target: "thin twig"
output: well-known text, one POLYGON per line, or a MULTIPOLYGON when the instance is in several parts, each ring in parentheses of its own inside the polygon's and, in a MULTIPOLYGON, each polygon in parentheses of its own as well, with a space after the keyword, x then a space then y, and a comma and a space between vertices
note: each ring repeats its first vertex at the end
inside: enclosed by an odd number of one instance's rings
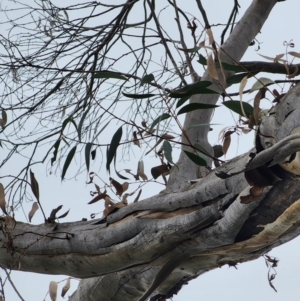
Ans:
POLYGON ((16 293, 22 301, 26 301, 25 300, 21 295, 14 284, 10 277, 10 273, 8 273, 6 269, 2 267, 1 267, 5 272, 7 276, 7 278, 11 285, 15 291, 16 293))

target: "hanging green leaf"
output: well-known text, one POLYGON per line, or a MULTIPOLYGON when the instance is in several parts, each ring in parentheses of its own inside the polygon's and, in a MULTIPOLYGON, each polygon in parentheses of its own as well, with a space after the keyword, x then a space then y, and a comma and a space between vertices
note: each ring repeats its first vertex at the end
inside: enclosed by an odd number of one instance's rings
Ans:
POLYGON ((173 162, 172 155, 172 148, 171 144, 167 141, 165 140, 163 144, 163 147, 164 155, 167 161, 172 164, 176 164, 173 162))
POLYGON ((250 115, 253 115, 253 108, 250 104, 246 102, 234 101, 227 101, 222 103, 231 110, 240 115, 243 116, 243 112, 241 106, 242 103, 243 107, 243 108, 245 112, 247 117, 249 118, 250 115))
MULTIPOLYGON (((245 71, 245 68, 242 67, 237 65, 230 64, 223 62, 222 61, 222 65, 223 69, 230 71, 239 72, 241 72, 245 71)), ((203 65, 207 65, 207 60, 204 56, 200 54, 198 62, 203 65)), ((216 68, 220 68, 220 66, 218 62, 216 64, 216 68)))
POLYGON ((196 150, 198 150, 202 153, 199 153, 199 155, 203 154, 204 155, 209 155, 209 152, 203 147, 198 143, 196 143, 195 142, 194 147, 198 149, 196 150))
POLYGON ((119 146, 120 141, 122 137, 122 125, 115 133, 112 138, 111 142, 107 151, 107 158, 106 167, 107 171, 110 171, 110 165, 113 159, 116 154, 117 147, 119 146))
POLYGON ((176 106, 177 109, 179 107, 183 104, 188 100, 189 100, 190 96, 186 96, 181 98, 180 98, 177 103, 176 106))
POLYGON ((247 78, 250 78, 258 73, 259 72, 254 72, 250 74, 251 73, 245 72, 243 73, 239 73, 241 74, 234 75, 226 79, 227 84, 235 84, 240 83, 245 76, 247 76, 247 78))
POLYGON ((65 128, 68 123, 72 123, 77 131, 78 131, 77 128, 77 126, 75 122, 72 118, 68 117, 70 118, 65 119, 63 122, 61 130, 61 132, 62 134, 65 128))
POLYGON ((53 146, 54 148, 53 157, 51 159, 51 166, 53 166, 53 164, 56 160, 59 147, 61 141, 62 140, 58 139, 53 146))
POLYGON ((203 65, 207 65, 207 59, 201 54, 200 53, 198 62, 203 65))
POLYGON ((67 156, 64 164, 62 172, 62 177, 61 175, 62 180, 64 179, 66 172, 75 154, 77 146, 74 146, 70 151, 67 156))
MULTIPOLYGON (((240 72, 244 72, 245 70, 246 69, 242 67, 237 65, 230 64, 223 62, 222 63, 223 70, 224 69, 228 71, 240 72)), ((216 63, 216 67, 219 68, 219 63, 216 63)))
POLYGON ((256 90, 260 90, 259 89, 264 87, 275 83, 274 81, 268 78, 262 77, 260 78, 256 81, 252 87, 249 92, 250 93, 256 90))
POLYGON ((200 166, 206 166, 207 164, 205 160, 199 156, 193 153, 186 151, 184 151, 187 156, 188 156, 191 161, 192 161, 196 164, 200 166))
POLYGON ((155 119, 152 124, 150 128, 151 131, 157 124, 163 120, 167 119, 171 117, 168 113, 165 113, 155 119))
POLYGON ((183 107, 178 111, 177 115, 183 114, 192 111, 202 109, 210 109, 218 107, 218 105, 209 104, 197 103, 190 103, 183 107))
POLYGON ((141 80, 141 84, 139 85, 143 86, 144 84, 148 84, 152 81, 154 80, 154 75, 152 74, 147 74, 149 75, 145 75, 141 80))
POLYGON ((85 147, 85 162, 86 164, 87 172, 89 172, 90 162, 91 148, 93 144, 91 143, 87 143, 85 147))
POLYGON ((86 117, 90 109, 89 107, 83 114, 79 123, 78 128, 77 130, 78 134, 79 141, 81 141, 82 129, 83 124, 86 117))
POLYGON ((179 48, 177 48, 178 50, 183 51, 187 53, 194 53, 200 50, 201 47, 196 46, 193 48, 186 49, 182 48, 177 47, 179 48))
POLYGON ((97 71, 92 77, 97 79, 98 78, 103 78, 108 79, 112 78, 115 79, 126 80, 127 82, 128 78, 121 74, 116 72, 108 71, 97 71))
POLYGON ((152 93, 146 94, 130 94, 122 92, 122 94, 126 97, 136 99, 142 99, 151 97, 156 96, 158 95, 156 94, 150 94, 152 93))
POLYGON ((130 179, 120 174, 116 169, 116 156, 114 156, 114 168, 116 173, 118 177, 124 180, 130 180, 130 179))
POLYGON ((196 94, 216 94, 218 93, 212 90, 206 88, 212 84, 212 82, 208 81, 201 81, 186 86, 182 88, 176 90, 170 93, 169 96, 173 98, 178 98, 189 97, 196 94))
POLYGON ((195 128, 204 127, 202 126, 207 126, 222 125, 220 124, 209 124, 205 123, 207 124, 193 124, 188 127, 188 129, 195 128))

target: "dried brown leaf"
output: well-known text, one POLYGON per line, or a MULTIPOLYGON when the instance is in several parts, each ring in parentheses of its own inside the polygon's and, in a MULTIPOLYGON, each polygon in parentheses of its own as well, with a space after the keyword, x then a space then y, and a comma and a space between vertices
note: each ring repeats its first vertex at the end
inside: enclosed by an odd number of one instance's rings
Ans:
POLYGON ((258 93, 255 96, 254 100, 253 115, 255 121, 255 125, 258 125, 259 123, 259 114, 261 110, 259 106, 260 106, 260 100, 264 98, 265 98, 265 94, 267 90, 268 89, 264 87, 260 89, 259 89, 258 93))
POLYGON ((231 141, 231 135, 227 135, 226 137, 226 133, 225 135, 222 147, 224 155, 226 155, 227 152, 229 148, 231 141))
POLYGON ((167 133, 164 134, 160 137, 165 140, 170 140, 175 138, 175 137, 167 133))
POLYGON ((144 133, 144 137, 149 136, 150 136, 157 130, 154 128, 149 130, 148 130, 144 133))
POLYGON ((105 202, 105 208, 108 209, 110 207, 114 207, 115 204, 114 203, 110 198, 111 197, 107 196, 104 198, 105 202))
POLYGON ((134 131, 133 134, 133 144, 138 145, 136 146, 140 147, 140 141, 138 140, 136 131, 134 131))
POLYGON ((57 219, 60 219, 66 217, 68 214, 70 209, 63 214, 57 217, 57 219))
POLYGON ((145 128, 147 128, 147 124, 145 120, 144 119, 141 123, 141 125, 145 128))
POLYGON ((61 296, 64 297, 67 292, 70 288, 70 278, 71 280, 70 276, 66 281, 66 283, 62 289, 61 296))
POLYGON ((139 172, 144 173, 144 164, 143 160, 141 160, 138 162, 137 171, 137 175, 139 172))
POLYGON ((207 34, 209 38, 209 43, 208 41, 209 45, 212 45, 214 41, 213 33, 212 32, 211 28, 208 28, 206 31, 207 34))
POLYGON ((151 169, 151 173, 154 179, 156 179, 163 174, 168 173, 169 171, 169 169, 167 165, 165 164, 164 164, 154 167, 151 169))
POLYGON ((49 294, 52 301, 56 301, 57 296, 57 292, 58 284, 56 282, 52 281, 51 281, 49 285, 49 294))
POLYGON ((116 190, 116 194, 117 196, 121 196, 123 193, 123 186, 117 181, 112 178, 109 178, 111 183, 115 188, 116 190))
POLYGON ((4 188, 1 182, 0 185, 0 208, 2 209, 3 213, 7 214, 6 210, 6 206, 5 197, 4 188))
POLYGON ((108 195, 105 193, 101 193, 98 195, 89 202, 88 204, 92 204, 102 199, 106 199, 104 198, 108 195))
POLYGON ((7 122, 7 115, 5 110, 3 108, 2 111, 2 118, 0 120, 0 126, 4 129, 7 122))
POLYGON ((287 78, 291 79, 292 78, 293 78, 297 75, 299 70, 298 66, 295 66, 295 71, 293 73, 288 75, 287 78))
POLYGON ((102 193, 101 192, 100 187, 96 184, 95 183, 95 187, 97 191, 98 195, 102 193))
POLYGON ((61 205, 51 211, 50 217, 48 218, 48 222, 52 223, 54 222, 56 218, 56 214, 63 206, 61 205))
POLYGON ((128 182, 124 182, 123 184, 122 182, 123 192, 125 192, 129 187, 129 183, 128 182))
POLYGON ((115 203, 114 206, 116 208, 121 208, 126 207, 126 204, 122 202, 117 202, 119 203, 115 203))
POLYGON ((129 195, 130 194, 126 193, 122 196, 122 202, 123 204, 128 205, 128 201, 127 198, 129 195))
POLYGON ((295 57, 300 58, 300 53, 294 52, 295 51, 291 51, 287 53, 295 57))
POLYGON ((137 196, 133 202, 134 203, 138 202, 139 199, 142 192, 142 189, 140 189, 137 196))
POLYGON ((288 75, 290 74, 288 65, 286 64, 288 63, 283 62, 285 63, 283 63, 285 68, 288 75))
POLYGON ((138 170, 137 175, 143 179, 143 181, 148 181, 148 179, 145 173, 144 173, 140 171, 139 172, 138 170))
POLYGON ((274 61, 274 62, 278 62, 285 54, 283 53, 281 54, 279 54, 275 56, 274 61))
POLYGON ((29 221, 30 223, 32 219, 32 217, 33 217, 35 213, 39 208, 38 202, 34 202, 32 205, 32 209, 30 211, 28 215, 29 221))
POLYGON ((215 63, 212 57, 212 54, 210 54, 207 59, 207 71, 209 72, 210 76, 216 80, 219 80, 217 71, 215 65, 215 63))
POLYGON ((34 174, 30 169, 30 176, 31 188, 33 193, 38 201, 39 201, 39 185, 36 179, 35 178, 34 174))

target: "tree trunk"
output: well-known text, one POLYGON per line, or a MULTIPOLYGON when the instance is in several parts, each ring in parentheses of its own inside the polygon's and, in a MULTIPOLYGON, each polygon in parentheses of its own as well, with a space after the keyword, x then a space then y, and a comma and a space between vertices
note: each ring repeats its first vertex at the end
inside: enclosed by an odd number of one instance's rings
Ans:
MULTIPOLYGON (((14 225, 10 218, 2 218, 0 259, 1 266, 13 269, 48 274, 63 274, 86 279, 82 280, 77 290, 69 300, 115 300, 156 300, 169 297, 178 292, 183 284, 207 271, 226 264, 234 264, 255 259, 271 249, 290 240, 298 235, 300 230, 299 214, 300 210, 300 187, 298 178, 300 167, 298 151, 300 151, 299 116, 300 84, 291 90, 269 113, 262 117, 262 122, 257 135, 255 148, 212 171, 192 185, 187 182, 198 177, 197 167, 182 154, 178 163, 179 171, 174 167, 166 191, 150 198, 127 206, 111 214, 101 221, 93 221, 56 224, 51 223, 35 226, 18 222, 14 225)), ((261 28, 269 13, 277 1, 273 0, 255 0, 251 5, 220 52, 222 61, 239 61, 249 45, 261 28)), ((186 114, 185 130, 192 123, 209 123, 211 112, 207 111, 201 115, 199 111, 186 114)), ((194 144, 197 140, 209 150, 207 129, 188 130, 189 140, 194 144)), ((218 96, 202 96, 194 96, 193 101, 211 103, 216 103, 218 96)))

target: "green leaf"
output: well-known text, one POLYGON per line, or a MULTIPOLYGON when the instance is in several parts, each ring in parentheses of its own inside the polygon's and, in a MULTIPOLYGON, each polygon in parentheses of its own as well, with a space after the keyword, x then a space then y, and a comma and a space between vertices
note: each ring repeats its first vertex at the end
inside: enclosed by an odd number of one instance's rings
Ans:
POLYGON ((74 146, 70 151, 68 154, 63 167, 61 179, 63 180, 65 176, 67 170, 75 154, 77 146, 74 146))
POLYGON ((188 100, 189 100, 190 96, 186 96, 181 98, 180 98, 177 103, 176 106, 177 109, 179 107, 183 104, 188 100))
POLYGON ((186 49, 180 48, 178 47, 177 49, 181 51, 183 51, 187 53, 194 53, 200 50, 202 48, 200 47, 196 46, 193 48, 186 49))
POLYGON ((53 146, 54 148, 53 157, 51 159, 51 166, 53 166, 53 164, 56 160, 59 147, 61 141, 62 140, 58 139, 53 146))
POLYGON ((85 119, 90 109, 89 107, 83 114, 79 123, 78 128, 77 130, 78 134, 79 141, 81 141, 82 127, 85 119))
POLYGON ((106 168, 108 172, 110 169, 110 165, 113 159, 116 154, 117 147, 119 146, 120 141, 122 137, 122 125, 115 133, 112 138, 110 145, 107 152, 107 157, 106 168))
POLYGON ((136 99, 142 99, 151 97, 156 96, 158 95, 156 94, 150 94, 152 93, 146 94, 129 94, 122 92, 122 94, 126 97, 136 99))
POLYGON ((206 126, 220 125, 222 124, 209 124, 205 123, 207 124, 193 124, 188 127, 188 129, 201 127, 206 126))
MULTIPOLYGON (((222 65, 223 69, 230 71, 239 72, 243 72, 246 70, 240 66, 226 63, 224 62, 222 62, 222 65)), ((200 54, 198 62, 203 65, 207 65, 207 60, 204 56, 200 54)), ((216 67, 219 68, 220 68, 219 63, 216 63, 216 67)))
POLYGON ((68 123, 72 123, 76 129, 77 131, 77 126, 75 122, 72 118, 68 117, 70 118, 65 119, 63 122, 61 130, 61 132, 62 134, 65 128, 68 123))
POLYGON ((85 147, 85 161, 87 169, 87 173, 89 170, 90 164, 90 160, 91 148, 93 144, 91 143, 87 143, 85 147))
POLYGON ((201 154, 208 155, 209 155, 209 152, 203 147, 198 143, 195 143, 194 146, 196 148, 199 150, 200 150, 201 154))
POLYGON ((188 156, 191 161, 192 161, 196 164, 202 166, 206 166, 207 164, 205 160, 199 156, 193 153, 186 151, 184 151, 187 156, 188 156))
MULTIPOLYGON (((222 103, 231 110, 242 116, 243 116, 243 113, 241 107, 241 102, 239 101, 227 101, 222 103)), ((242 102, 243 107, 245 112, 248 118, 251 115, 253 115, 253 108, 250 104, 246 102, 242 102)))
POLYGON ((250 74, 251 73, 245 72, 243 73, 239 73, 241 74, 234 75, 226 79, 227 84, 233 84, 240 83, 245 76, 247 76, 247 78, 250 78, 258 73, 259 72, 254 72, 250 74))
MULTIPOLYGON (((223 62, 222 61, 222 65, 223 69, 230 71, 239 72, 244 72, 245 70, 246 69, 241 67, 241 66, 230 64, 223 62)), ((219 65, 220 64, 216 63, 216 66, 219 67, 219 65)))
POLYGON ((218 105, 209 104, 197 103, 190 103, 183 107, 178 111, 177 115, 183 114, 188 112, 200 109, 210 109, 218 107, 218 105))
POLYGON ((203 65, 207 65, 207 60, 204 56, 200 54, 198 62, 203 65))
POLYGON ((165 113, 155 119, 152 124, 150 128, 150 130, 154 128, 157 124, 163 120, 167 119, 171 117, 168 113, 165 113))
POLYGON ((189 97, 195 94, 216 94, 218 93, 214 91, 206 88, 212 84, 212 82, 208 81, 201 81, 186 86, 182 88, 176 90, 170 93, 169 96, 173 98, 178 98, 189 97))
POLYGON ((118 177, 124 180, 130 180, 130 179, 120 174, 116 169, 116 156, 114 156, 114 168, 116 173, 118 177))
POLYGON ((268 78, 262 77, 260 78, 256 81, 252 87, 249 92, 250 93, 256 90, 260 90, 259 89, 264 87, 275 83, 274 81, 268 78))
POLYGON ((174 164, 172 157, 172 147, 170 143, 169 142, 165 140, 163 144, 164 155, 167 160, 169 163, 174 164))
POLYGON ((141 80, 141 84, 139 85, 144 86, 142 85, 147 84, 154 80, 154 78, 153 74, 147 74, 149 75, 145 75, 141 80))
POLYGON ((128 78, 121 74, 116 72, 108 71, 97 71, 92 77, 97 79, 98 78, 104 78, 108 79, 111 78, 115 79, 126 80, 127 82, 128 78))

